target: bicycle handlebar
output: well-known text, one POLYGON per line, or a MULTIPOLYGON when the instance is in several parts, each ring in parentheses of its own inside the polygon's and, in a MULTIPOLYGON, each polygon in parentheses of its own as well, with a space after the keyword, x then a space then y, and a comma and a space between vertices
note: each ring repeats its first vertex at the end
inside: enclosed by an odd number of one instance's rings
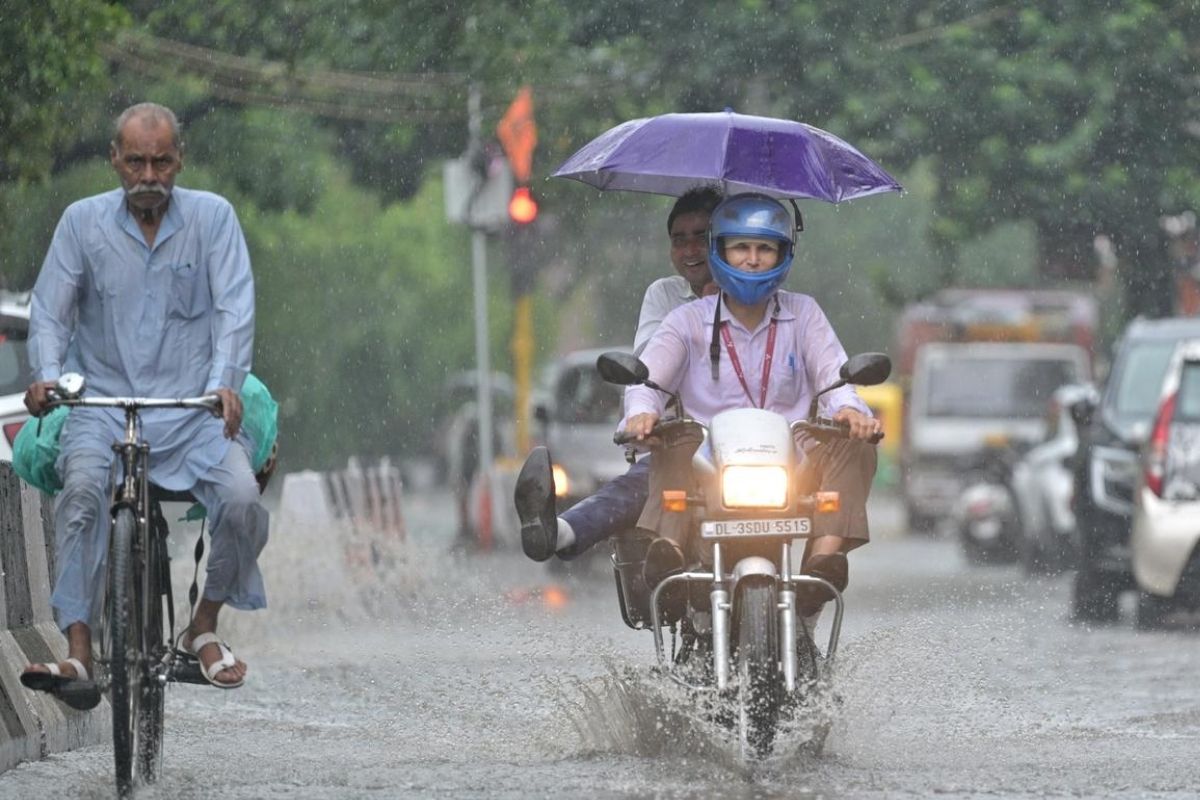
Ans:
POLYGON ((105 397, 58 397, 56 392, 50 390, 48 407, 66 406, 103 407, 130 409, 161 408, 197 408, 217 412, 221 406, 221 398, 215 394, 186 398, 105 397))

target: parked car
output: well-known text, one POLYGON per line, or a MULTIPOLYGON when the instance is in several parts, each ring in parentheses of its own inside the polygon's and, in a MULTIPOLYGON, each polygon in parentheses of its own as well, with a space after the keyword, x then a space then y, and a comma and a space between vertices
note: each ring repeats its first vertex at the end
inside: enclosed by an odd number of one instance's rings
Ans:
POLYGON ((1170 360, 1159 396, 1158 409, 1151 432, 1142 450, 1142 471, 1136 495, 1131 542, 1132 571, 1139 591, 1136 622, 1140 628, 1155 628, 1179 614, 1190 615, 1200 609, 1200 498, 1200 338, 1179 343, 1170 360))
POLYGON ((1072 617, 1084 621, 1112 621, 1118 617, 1120 592, 1134 588, 1129 546, 1136 487, 1140 473, 1139 452, 1153 422, 1167 368, 1178 342, 1200 336, 1200 317, 1132 321, 1123 333, 1115 349, 1112 366, 1098 403, 1080 402, 1073 407, 1080 434, 1080 445, 1074 465, 1075 507, 1079 562, 1072 592, 1072 617))
POLYGON ((1078 433, 1072 409, 1079 402, 1095 403, 1096 389, 1090 383, 1062 386, 1054 392, 1048 409, 1046 439, 1029 450, 1014 464, 1011 479, 1020 519, 1017 548, 1019 561, 1027 574, 1057 573, 1075 564, 1074 474, 1072 465, 1079 445, 1078 433))
POLYGON ((628 467, 621 448, 613 444, 613 434, 622 418, 622 388, 603 382, 596 368, 596 361, 600 354, 620 348, 575 350, 554 362, 543 373, 541 397, 534 410, 535 417, 540 424, 542 441, 548 446, 553 462, 558 507, 561 511, 593 493, 599 486, 627 471, 628 467))
POLYGON ((12 443, 28 415, 24 406, 24 395, 33 378, 26 345, 29 315, 29 294, 16 294, 0 291, 0 460, 12 461, 12 443))

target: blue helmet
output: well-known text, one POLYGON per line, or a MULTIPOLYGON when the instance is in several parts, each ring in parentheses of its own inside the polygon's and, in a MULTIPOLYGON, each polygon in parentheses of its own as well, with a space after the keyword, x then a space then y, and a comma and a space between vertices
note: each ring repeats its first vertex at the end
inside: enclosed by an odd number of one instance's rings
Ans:
POLYGON ((754 305, 768 297, 778 289, 789 272, 794 253, 795 225, 785 206, 777 200, 764 194, 747 193, 729 197, 715 207, 710 217, 709 234, 709 263, 714 280, 721 289, 743 305, 754 305), (771 239, 780 243, 780 261, 774 268, 766 272, 752 273, 733 268, 723 259, 723 240, 727 237, 754 237, 771 239))

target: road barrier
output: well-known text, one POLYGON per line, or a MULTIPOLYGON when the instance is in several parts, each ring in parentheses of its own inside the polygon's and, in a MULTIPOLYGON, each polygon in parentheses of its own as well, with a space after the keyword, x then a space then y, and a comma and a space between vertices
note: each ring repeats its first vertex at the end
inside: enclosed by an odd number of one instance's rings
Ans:
POLYGON ((342 523, 351 530, 386 534, 401 539, 405 539, 406 531, 403 510, 403 486, 399 469, 385 457, 377 463, 364 467, 359 459, 351 456, 345 469, 325 472, 306 471, 286 474, 283 479, 280 501, 280 518, 286 522, 308 525, 342 523))
POLYGON ((52 506, 50 498, 22 481, 13 471, 10 462, 0 461, 0 615, 3 625, 0 629, 0 772, 22 761, 39 759, 53 753, 106 742, 112 727, 107 699, 89 713, 73 710, 46 694, 28 691, 20 684, 19 675, 28 662, 62 661, 67 655, 67 642, 53 621, 49 599, 54 560, 52 506))

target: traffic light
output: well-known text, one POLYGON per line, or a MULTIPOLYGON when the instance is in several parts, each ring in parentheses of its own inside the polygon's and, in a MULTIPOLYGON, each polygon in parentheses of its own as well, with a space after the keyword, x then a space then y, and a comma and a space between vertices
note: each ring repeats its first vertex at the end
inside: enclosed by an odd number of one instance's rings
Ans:
POLYGON ((526 186, 519 186, 514 191, 508 203, 508 213, 511 220, 518 225, 526 225, 535 221, 539 210, 537 202, 532 196, 530 188, 526 186))

